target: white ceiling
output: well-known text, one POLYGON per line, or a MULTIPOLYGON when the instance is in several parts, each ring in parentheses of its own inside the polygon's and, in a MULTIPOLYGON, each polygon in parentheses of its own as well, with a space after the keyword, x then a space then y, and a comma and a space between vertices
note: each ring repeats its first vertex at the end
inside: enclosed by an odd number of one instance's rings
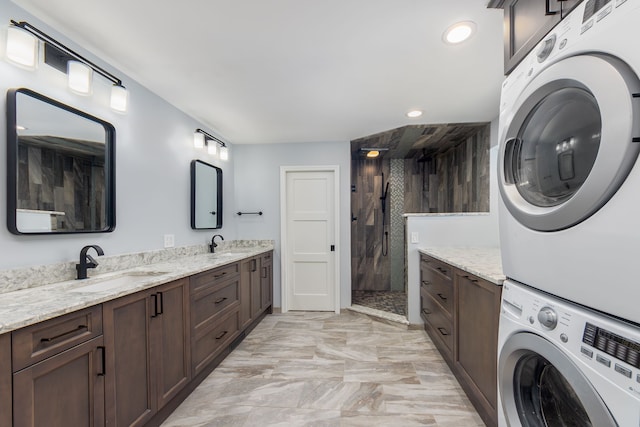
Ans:
POLYGON ((503 77, 502 10, 487 9, 485 0, 92 0, 12 0, 77 43, 203 123, 203 127, 234 143, 316 142, 350 140, 405 125, 489 121, 497 117, 500 87, 503 77), (442 34, 448 26, 464 19, 478 23, 475 38, 454 47, 442 43, 442 34), (415 107, 426 113, 418 119, 408 119, 404 114, 415 107))

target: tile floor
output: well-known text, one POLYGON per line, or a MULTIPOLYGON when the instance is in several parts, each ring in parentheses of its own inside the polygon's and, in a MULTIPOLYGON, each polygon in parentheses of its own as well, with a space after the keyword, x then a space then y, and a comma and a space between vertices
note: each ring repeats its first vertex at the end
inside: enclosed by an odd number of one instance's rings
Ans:
POLYGON ((407 326, 378 320, 363 314, 347 310, 338 315, 331 313, 293 313, 268 315, 164 423, 163 427, 302 426, 388 426, 399 427, 422 426, 472 427, 484 425, 447 366, 423 330, 408 330, 407 326))
POLYGON ((352 290, 352 304, 359 305, 404 316, 406 316, 407 297, 405 292, 389 291, 380 291, 352 290))

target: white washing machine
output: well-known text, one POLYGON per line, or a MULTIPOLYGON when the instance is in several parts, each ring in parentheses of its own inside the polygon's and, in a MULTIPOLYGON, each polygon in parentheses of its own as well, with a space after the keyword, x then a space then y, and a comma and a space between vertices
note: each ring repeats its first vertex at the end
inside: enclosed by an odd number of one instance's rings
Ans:
POLYGON ((561 297, 640 324, 640 283, 634 278, 638 273, 636 263, 640 257, 640 166, 637 161, 640 150, 640 22, 640 0, 585 0, 534 49, 504 82, 501 99, 499 160, 500 226, 503 268, 507 277, 561 297))
POLYGON ((499 426, 551 427, 555 426, 578 427, 638 427, 640 423, 640 330, 631 324, 559 299, 526 286, 508 280, 503 287, 498 344, 498 410, 499 426))

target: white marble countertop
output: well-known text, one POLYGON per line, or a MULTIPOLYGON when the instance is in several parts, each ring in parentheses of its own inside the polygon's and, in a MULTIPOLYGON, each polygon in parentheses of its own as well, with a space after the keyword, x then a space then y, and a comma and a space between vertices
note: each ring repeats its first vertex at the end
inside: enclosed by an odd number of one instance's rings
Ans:
POLYGON ((433 257, 460 269, 468 272, 497 285, 501 285, 505 278, 502 269, 501 256, 500 249, 495 247, 428 247, 419 249, 419 252, 433 257))
POLYGON ((4 333, 117 298, 231 263, 272 250, 274 246, 259 246, 232 249, 213 254, 209 253, 180 257, 170 260, 97 275, 84 280, 69 280, 10 292, 0 293, 0 334, 4 333), (99 282, 112 287, 104 290, 97 290, 93 285, 99 286, 99 282), (92 286, 83 292, 81 288, 92 286))

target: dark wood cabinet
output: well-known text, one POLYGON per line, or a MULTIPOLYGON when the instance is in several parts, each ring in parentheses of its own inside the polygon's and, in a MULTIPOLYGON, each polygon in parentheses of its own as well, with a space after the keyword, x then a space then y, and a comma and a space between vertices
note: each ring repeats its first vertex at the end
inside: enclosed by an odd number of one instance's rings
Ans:
POLYGON ((485 423, 489 426, 497 426, 497 346, 500 300, 502 287, 482 279, 422 253, 420 265, 420 285, 421 315, 425 323, 425 329, 458 380, 485 423))
POLYGON ((458 375, 463 378, 462 385, 476 407, 481 407, 483 416, 487 425, 497 425, 497 357, 498 333, 501 287, 466 273, 458 272, 456 276, 457 301, 455 334, 457 347, 455 354, 455 364, 458 375))
MULTIPOLYGON (((105 351, 102 329, 101 308, 97 306, 33 325, 3 336, 0 340, 1 366, 12 360, 13 412, 14 426, 105 426, 105 351), (8 337, 11 337, 11 353, 8 354, 8 337)), ((2 370, 0 381, 0 393, 11 392, 6 381, 6 370, 2 370)), ((11 420, 4 412, 0 417, 3 425, 11 425, 11 420)), ((5 402, 11 402, 10 396, 5 402)))
POLYGON ((242 285, 242 262, 231 264, 210 270, 191 277, 190 282, 190 298, 192 307, 191 318, 191 348, 192 356, 191 367, 193 376, 197 375, 208 367, 213 360, 236 338, 243 327, 242 323, 243 313, 242 309, 249 302, 248 298, 249 294, 244 295, 242 285))
POLYGON ((492 0, 487 7, 504 8, 504 69, 505 75, 510 73, 539 42, 582 0, 492 0))
POLYGON ((240 267, 241 275, 240 279, 241 287, 241 294, 240 299, 241 303, 240 314, 240 325, 242 329, 248 326, 260 311, 261 305, 261 300, 260 291, 261 287, 260 268, 260 257, 255 257, 249 258, 240 262, 240 267))
POLYGON ((272 302, 273 298, 272 294, 273 290, 273 267, 272 252, 262 255, 260 260, 261 266, 260 286, 261 298, 261 310, 269 310, 270 314, 272 311, 272 302))
POLYGON ((111 426, 142 426, 170 399, 187 384, 190 378, 189 318, 188 297, 188 279, 183 279, 105 303, 103 307, 105 344, 107 349, 106 366, 106 414, 107 424, 111 426))
POLYGON ((12 422, 12 383, 11 360, 11 334, 8 333, 0 335, 0 426, 10 426, 12 422))

